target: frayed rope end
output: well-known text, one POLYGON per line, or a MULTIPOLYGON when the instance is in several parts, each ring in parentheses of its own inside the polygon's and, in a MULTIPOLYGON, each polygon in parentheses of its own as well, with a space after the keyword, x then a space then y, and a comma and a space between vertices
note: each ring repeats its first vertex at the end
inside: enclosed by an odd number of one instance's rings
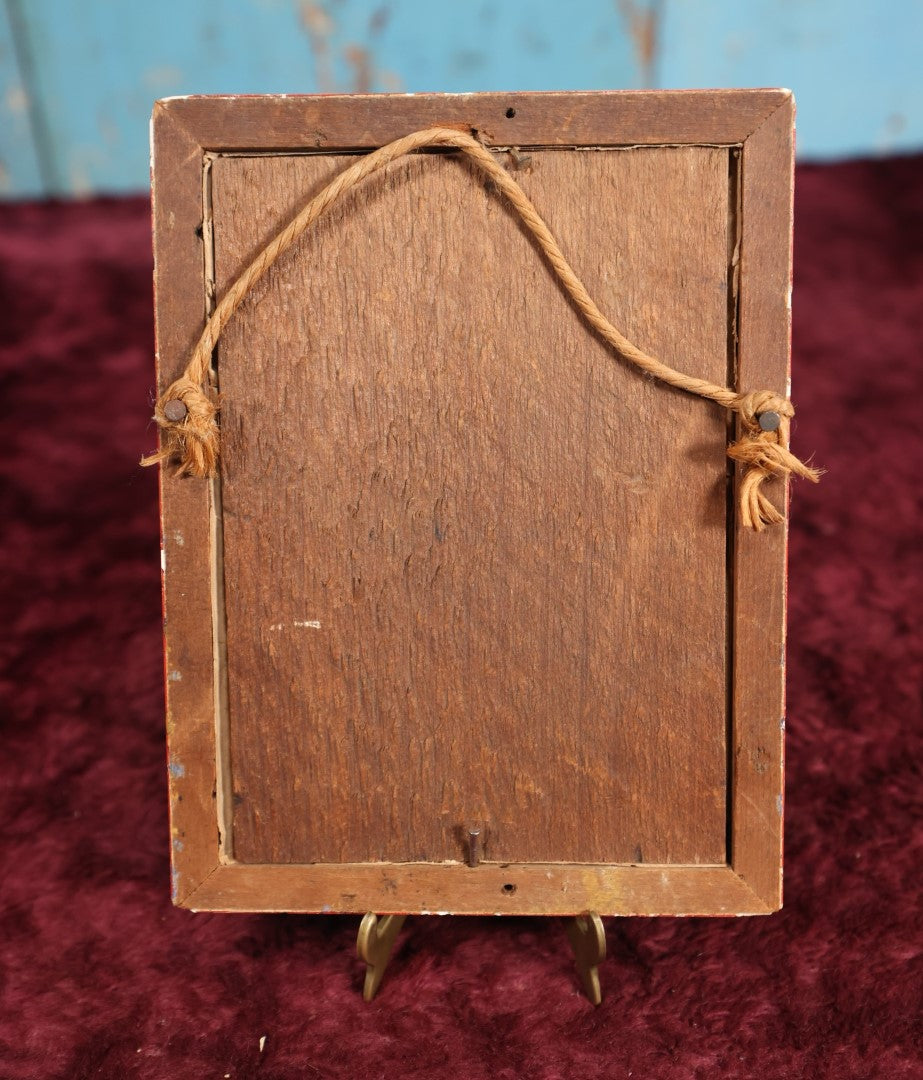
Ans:
POLYGON ((727 453, 730 458, 747 466, 739 487, 739 508, 741 520, 745 527, 761 532, 767 526, 781 523, 785 518, 761 490, 764 481, 774 476, 784 478, 794 474, 817 483, 823 471, 805 464, 788 449, 790 422, 795 412, 790 401, 770 391, 758 391, 738 397, 733 407, 740 415, 743 433, 739 439, 728 447, 727 453), (771 416, 775 427, 766 428, 760 418, 771 416))
POLYGON ((219 452, 219 432, 217 420, 218 407, 217 396, 204 390, 190 378, 183 376, 171 385, 158 400, 153 417, 161 430, 161 445, 157 451, 140 459, 143 466, 175 464, 175 476, 211 477, 215 474, 219 452))

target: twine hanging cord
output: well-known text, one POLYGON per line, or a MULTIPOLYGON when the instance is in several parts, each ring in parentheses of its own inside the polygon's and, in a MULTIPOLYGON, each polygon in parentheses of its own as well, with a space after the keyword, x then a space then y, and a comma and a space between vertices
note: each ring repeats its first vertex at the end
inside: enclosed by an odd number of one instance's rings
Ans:
POLYGON ((361 157, 315 196, 261 251, 222 297, 208 321, 182 377, 169 386, 157 403, 154 417, 161 430, 161 449, 141 461, 145 465, 175 463, 177 475, 212 476, 215 472, 219 448, 216 395, 210 384, 211 355, 224 328, 245 299, 251 288, 318 218, 356 185, 397 159, 422 148, 441 147, 459 150, 491 179, 538 244, 560 284, 589 325, 628 363, 666 384, 714 402, 740 415, 740 437, 727 448, 729 457, 747 467, 739 487, 741 521, 757 531, 784 518, 761 490, 766 479, 796 474, 816 483, 821 473, 802 462, 788 450, 790 422, 795 410, 789 400, 767 389, 740 395, 729 388, 684 374, 638 349, 603 315, 564 256, 546 224, 520 186, 477 139, 459 130, 439 127, 414 132, 361 157))

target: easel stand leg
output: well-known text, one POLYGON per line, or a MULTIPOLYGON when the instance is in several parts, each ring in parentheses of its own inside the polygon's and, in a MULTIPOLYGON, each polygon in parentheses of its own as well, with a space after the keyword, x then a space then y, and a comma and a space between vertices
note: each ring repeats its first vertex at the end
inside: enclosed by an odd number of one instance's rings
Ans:
MULTIPOLYGON (((370 912, 363 917, 357 939, 357 954, 367 965, 363 994, 364 1001, 372 1001, 380 986, 391 956, 396 939, 406 919, 403 915, 380 916, 370 912)), ((593 911, 569 921, 567 935, 574 952, 577 970, 585 993, 592 1004, 598 1006, 602 999, 598 970, 598 966, 606 957, 606 943, 605 930, 600 916, 593 911)))
POLYGON ((592 1004, 598 1006, 602 999, 598 970, 598 966, 606 957, 606 936, 601 917, 596 912, 589 912, 570 921, 567 928, 567 935, 574 951, 577 970, 585 993, 592 1004))
POLYGON ((367 965, 363 994, 364 1000, 368 1002, 374 998, 379 988, 390 959, 395 941, 406 919, 405 915, 395 915, 379 916, 370 912, 363 917, 357 939, 357 954, 367 965))

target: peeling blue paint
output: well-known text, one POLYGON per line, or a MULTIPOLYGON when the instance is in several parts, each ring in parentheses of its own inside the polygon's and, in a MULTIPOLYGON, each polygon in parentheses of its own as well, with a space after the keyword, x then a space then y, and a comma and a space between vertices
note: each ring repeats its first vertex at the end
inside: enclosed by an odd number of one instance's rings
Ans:
POLYGON ((815 0, 811 3, 667 0, 572 0, 533 0, 529 3, 434 4, 429 0, 407 0, 386 6, 381 0, 223 0, 220 19, 211 0, 161 0, 156 4, 113 4, 98 0, 66 4, 39 0, 18 4, 20 36, 32 59, 28 73, 17 68, 12 25, 0 9, 0 192, 19 196, 145 190, 148 183, 148 119, 155 98, 188 93, 277 93, 598 89, 706 86, 789 86, 799 104, 799 153, 811 158, 899 152, 923 147, 923 84, 918 75, 923 6, 898 0, 815 0), (38 151, 49 159, 40 169, 38 151))
POLYGON ((172 761, 168 765, 168 769, 171 776, 175 779, 181 778, 185 776, 185 767, 178 762, 172 761))

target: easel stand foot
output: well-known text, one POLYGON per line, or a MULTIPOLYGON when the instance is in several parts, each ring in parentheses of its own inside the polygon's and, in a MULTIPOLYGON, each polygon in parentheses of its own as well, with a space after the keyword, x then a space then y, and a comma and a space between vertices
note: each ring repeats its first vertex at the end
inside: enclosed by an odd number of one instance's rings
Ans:
MULTIPOLYGON (((357 939, 357 956, 367 964, 363 993, 364 1001, 372 1001, 380 986, 390 959, 396 939, 407 917, 402 915, 379 916, 370 912, 363 917, 357 939)), ((589 912, 570 921, 567 928, 567 935, 574 952, 576 965, 583 989, 592 1004, 598 1006, 602 999, 598 970, 598 966, 606 957, 606 937, 602 920, 596 912, 589 912)))

